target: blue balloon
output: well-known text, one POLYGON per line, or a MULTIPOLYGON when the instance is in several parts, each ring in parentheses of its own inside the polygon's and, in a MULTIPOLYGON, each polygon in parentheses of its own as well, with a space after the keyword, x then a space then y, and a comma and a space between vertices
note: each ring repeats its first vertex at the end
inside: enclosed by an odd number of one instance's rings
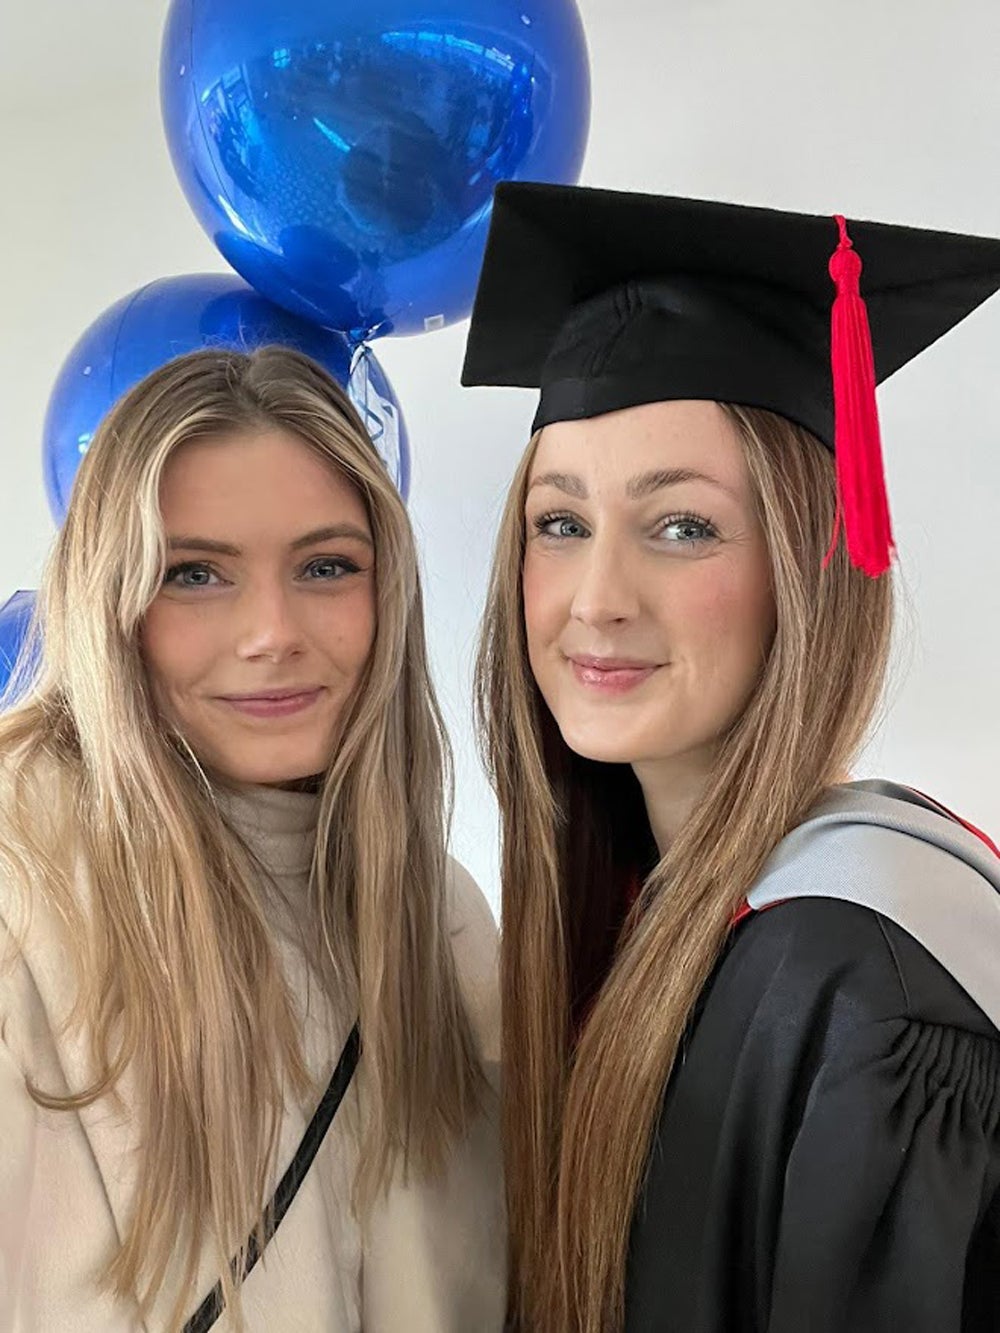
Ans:
POLYGON ((572 0, 179 0, 172 0, 161 55, 161 102, 169 149, 188 202, 228 262, 268 298, 321 325, 346 331, 357 341, 387 333, 411 334, 451 323, 469 314, 482 258, 495 183, 508 179, 574 183, 582 165, 590 117, 589 66, 581 18, 572 0))
MULTIPOLYGON (((36 593, 30 590, 18 590, 0 608, 0 697, 6 690, 18 659, 25 647, 27 633, 36 602, 36 593)), ((0 700, 4 704, 13 703, 14 699, 0 700)))
POLYGON ((63 522, 76 469, 97 427, 112 405, 129 389, 167 360, 201 347, 218 346, 249 350, 272 342, 295 347, 323 365, 355 397, 366 398, 364 416, 392 478, 405 500, 409 483, 409 442, 401 409, 387 377, 368 348, 357 349, 353 357, 360 373, 352 377, 352 351, 345 335, 320 328, 272 304, 234 275, 206 274, 158 279, 113 303, 81 336, 63 364, 51 394, 44 423, 43 466, 48 505, 58 526, 63 522), (377 392, 372 391, 368 381, 377 381, 377 392))

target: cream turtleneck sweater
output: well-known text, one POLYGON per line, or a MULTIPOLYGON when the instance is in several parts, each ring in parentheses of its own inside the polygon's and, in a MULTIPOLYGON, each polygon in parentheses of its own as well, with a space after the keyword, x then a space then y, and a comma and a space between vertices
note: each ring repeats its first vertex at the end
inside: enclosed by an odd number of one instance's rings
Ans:
MULTIPOLYGON (((363 1235, 349 1205, 365 1098, 364 1059, 300 1191, 242 1292, 247 1333, 494 1333, 504 1323, 505 1243, 495 1093, 465 1140, 455 1146, 444 1177, 434 1184, 396 1179, 363 1235)), ((78 1113, 45 1111, 27 1097, 26 1073, 48 1088, 80 1085, 89 1068, 83 1040, 58 1030, 73 997, 63 960, 62 925, 40 897, 12 970, 0 976, 0 1333, 160 1333, 172 1294, 165 1290, 147 1322, 97 1290, 93 1278, 118 1244, 134 1187, 134 1127, 102 1102, 78 1113)), ((319 801, 309 792, 258 787, 219 790, 219 806, 265 868, 280 956, 303 1019, 304 1054, 320 1088, 326 1085, 356 1014, 333 1012, 311 974, 300 942, 319 801)), ((499 1051, 495 924, 481 893, 461 866, 448 862, 452 940, 459 980, 487 1074, 496 1089, 499 1051)), ((290 1161, 313 1110, 311 1105, 288 1108, 282 1128, 278 1172, 290 1161)), ((0 884, 0 943, 12 910, 9 885, 0 884)), ((199 1277, 199 1300, 218 1277, 206 1252, 199 1277)), ((214 1327, 222 1333, 231 1326, 224 1314, 214 1327)))

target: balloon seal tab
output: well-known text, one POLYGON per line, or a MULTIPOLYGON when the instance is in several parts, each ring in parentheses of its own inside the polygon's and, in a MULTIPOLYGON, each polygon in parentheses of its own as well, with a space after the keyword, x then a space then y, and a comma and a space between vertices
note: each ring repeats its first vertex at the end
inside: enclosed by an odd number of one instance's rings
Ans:
POLYGON ((380 393, 371 373, 372 350, 365 342, 356 345, 353 353, 347 388, 349 398, 359 415, 366 432, 393 480, 401 476, 399 416, 395 405, 380 393))

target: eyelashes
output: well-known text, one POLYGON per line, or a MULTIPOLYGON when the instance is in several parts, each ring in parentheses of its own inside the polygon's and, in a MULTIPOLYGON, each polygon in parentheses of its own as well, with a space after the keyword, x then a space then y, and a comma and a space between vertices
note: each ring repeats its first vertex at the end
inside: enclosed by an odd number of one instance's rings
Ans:
MULTIPOLYGON (((205 573, 221 578, 218 572, 210 563, 203 561, 184 561, 170 566, 166 571, 162 580, 163 586, 173 586, 189 590, 215 586, 207 582, 187 583, 179 581, 179 576, 191 573, 205 573)), ((303 570, 307 571, 317 566, 332 566, 340 572, 330 577, 307 580, 319 583, 333 583, 350 574, 359 572, 360 568, 355 562, 343 557, 317 557, 307 563, 303 570)))
POLYGON ((551 536, 557 538, 581 534, 559 533, 549 533, 547 529, 557 523, 573 526, 581 530, 581 533, 586 531, 585 527, 580 520, 571 514, 562 512, 552 512, 537 516, 533 521, 532 525, 536 533, 540 535, 551 536))
POLYGON ((669 528, 688 529, 688 536, 675 539, 696 542, 702 542, 716 538, 719 534, 710 521, 698 515, 691 513, 685 513, 668 517, 662 521, 659 531, 661 535, 669 528), (691 533, 691 529, 698 530, 691 533))
POLYGON ((202 562, 194 562, 190 561, 177 563, 166 570, 162 582, 164 586, 175 584, 182 587, 209 586, 205 584, 195 585, 176 583, 179 575, 194 571, 214 573, 210 566, 202 562))
MULTIPOLYGON (((342 557, 319 557, 309 563, 306 568, 310 568, 316 565, 333 565, 342 572, 335 577, 339 578, 349 574, 359 572, 360 567, 355 562, 342 557)), ((335 581, 333 580, 319 580, 323 581, 335 581)))
MULTIPOLYGON (((663 538, 673 529, 678 534, 668 538, 671 544, 693 544, 704 543, 717 538, 719 534, 711 521, 693 512, 685 511, 667 515, 657 521, 652 534, 655 538, 663 538)), ((557 541, 579 539, 589 535, 589 530, 580 518, 568 511, 550 511, 532 518, 531 525, 536 535, 557 541), (548 530, 557 524, 576 530, 553 532, 548 530)))

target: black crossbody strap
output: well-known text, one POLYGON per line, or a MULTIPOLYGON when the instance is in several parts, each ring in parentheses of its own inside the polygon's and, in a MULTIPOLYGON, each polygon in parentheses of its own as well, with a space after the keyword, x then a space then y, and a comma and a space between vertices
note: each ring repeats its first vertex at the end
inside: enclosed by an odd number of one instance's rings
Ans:
MULTIPOLYGON (((360 1038, 359 1027, 356 1022, 349 1035, 330 1081, 305 1132, 292 1161, 277 1186, 265 1217, 263 1246, 270 1241, 287 1211, 311 1165, 352 1079, 360 1053, 360 1038)), ((182 1333, 204 1333, 216 1322, 224 1307, 221 1280, 213 1288, 185 1324, 182 1333)), ((258 1246, 256 1234, 250 1235, 241 1271, 236 1258, 231 1261, 230 1267, 237 1286, 244 1281, 259 1259, 262 1246, 258 1246)))

